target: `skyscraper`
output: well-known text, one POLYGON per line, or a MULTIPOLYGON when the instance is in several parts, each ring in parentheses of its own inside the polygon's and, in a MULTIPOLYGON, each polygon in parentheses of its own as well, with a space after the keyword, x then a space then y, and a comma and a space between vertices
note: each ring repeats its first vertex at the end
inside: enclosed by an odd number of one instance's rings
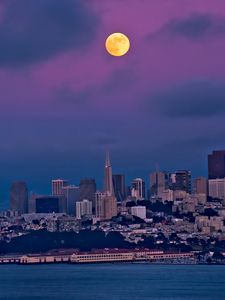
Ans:
POLYGON ((109 220, 113 217, 117 215, 117 202, 114 193, 112 175, 112 170, 108 151, 106 154, 105 168, 104 187, 104 191, 102 192, 96 192, 95 197, 95 201, 96 205, 95 209, 96 213, 96 217, 101 219, 102 220, 109 220))
POLYGON ((193 190, 195 194, 203 194, 207 195, 208 190, 207 185, 207 179, 204 177, 197 177, 194 181, 193 186, 193 190))
POLYGON ((62 188, 63 194, 65 196, 66 202, 66 210, 67 214, 71 215, 75 215, 76 207, 76 202, 79 201, 80 198, 79 187, 74 185, 69 185, 62 188))
POLYGON ((80 190, 80 201, 85 200, 83 199, 87 199, 92 202, 93 207, 95 204, 95 200, 96 184, 95 179, 89 178, 85 178, 80 180, 79 188, 80 190))
POLYGON ((63 194, 63 187, 67 186, 68 185, 68 181, 61 179, 55 179, 57 180, 52 180, 52 195, 55 196, 62 196, 63 194))
POLYGON ((225 178, 225 150, 216 150, 218 151, 213 151, 211 155, 210 153, 208 156, 208 179, 220 179, 225 178))
POLYGON ((168 187, 168 174, 163 172, 157 171, 156 171, 150 174, 150 192, 151 196, 155 196, 159 195, 165 191, 168 187))
POLYGON ((179 190, 186 191, 186 192, 191 194, 191 172, 187 170, 179 170, 175 172, 176 176, 175 190, 179 190))
POLYGON ((95 213, 96 217, 100 219, 101 220, 109 220, 113 217, 117 215, 117 208, 116 199, 114 196, 110 195, 106 192, 96 192, 96 202, 95 213))
POLYGON ((113 174, 112 178, 113 180, 113 187, 116 199, 117 199, 117 201, 121 202, 125 199, 126 195, 125 189, 125 176, 121 174, 113 174))
POLYGON ((22 181, 18 181, 13 183, 12 183, 10 191, 10 210, 19 212, 21 214, 27 213, 28 211, 28 189, 26 183, 22 181))
POLYGON ((107 151, 106 153, 105 168, 104 186, 104 191, 110 195, 114 196, 113 182, 112 177, 112 170, 110 161, 109 152, 107 151))
POLYGON ((135 178, 132 182, 131 196, 136 198, 136 200, 141 200, 145 199, 145 183, 143 179, 139 178, 135 178))

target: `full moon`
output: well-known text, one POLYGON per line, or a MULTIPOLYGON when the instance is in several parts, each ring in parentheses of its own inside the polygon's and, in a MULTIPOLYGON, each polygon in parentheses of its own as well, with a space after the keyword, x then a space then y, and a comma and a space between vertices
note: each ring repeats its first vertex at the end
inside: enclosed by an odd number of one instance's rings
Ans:
POLYGON ((110 35, 107 37, 105 44, 106 49, 110 55, 115 56, 121 56, 125 55, 128 51, 130 47, 130 42, 127 36, 122 33, 114 33, 110 35))

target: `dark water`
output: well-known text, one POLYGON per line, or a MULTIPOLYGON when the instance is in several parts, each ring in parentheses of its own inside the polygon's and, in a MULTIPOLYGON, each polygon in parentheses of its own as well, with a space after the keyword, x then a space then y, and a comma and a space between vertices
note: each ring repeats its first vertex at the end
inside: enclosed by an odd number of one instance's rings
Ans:
POLYGON ((48 265, 26 266, 8 265, 0 266, 0 300, 37 300, 41 299, 46 300, 86 300, 90 299, 103 300, 122 300, 173 299, 211 299, 216 300, 225 299, 225 266, 201 266, 193 265, 189 266, 161 265, 129 264, 81 265, 57 265, 48 265))

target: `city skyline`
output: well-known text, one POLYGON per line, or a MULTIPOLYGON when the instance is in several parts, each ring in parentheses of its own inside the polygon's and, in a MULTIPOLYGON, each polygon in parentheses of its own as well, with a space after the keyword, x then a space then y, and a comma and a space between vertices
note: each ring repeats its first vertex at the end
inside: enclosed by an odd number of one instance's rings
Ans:
MULTIPOLYGON (((176 169, 171 170, 159 169, 159 165, 155 166, 155 169, 150 170, 143 176, 133 177, 125 172, 120 173, 118 172, 112 172, 111 163, 111 153, 106 149, 105 155, 104 172, 102 172, 100 181, 94 175, 92 178, 87 176, 74 179, 68 179, 68 177, 63 177, 61 176, 48 179, 51 181, 46 182, 47 188, 43 189, 44 188, 38 189, 37 187, 31 188, 32 184, 28 186, 30 195, 34 194, 35 195, 40 196, 47 195, 60 196, 59 190, 61 191, 63 185, 68 188, 72 187, 81 188, 81 184, 84 180, 84 191, 81 193, 87 194, 89 189, 85 186, 85 181, 94 181, 94 184, 98 183, 95 188, 99 191, 105 191, 111 189, 111 185, 110 180, 113 180, 112 176, 124 176, 124 180, 125 188, 132 187, 133 182, 140 179, 143 180, 145 185, 144 190, 147 196, 151 189, 151 184, 149 184, 149 176, 155 172, 162 172, 166 177, 170 174, 175 174, 181 172, 190 172, 191 184, 192 185, 195 179, 201 177, 201 174, 193 174, 192 170, 176 169), (53 191, 56 190, 56 192, 53 191)), ((9 200, 10 193, 8 188, 7 195, 8 193, 8 198, 5 199, 5 201, 1 201, 0 210, 3 210, 7 208, 9 204, 9 200)), ((19 180, 13 180, 10 184, 18 183, 23 182, 27 184, 27 181, 30 182, 29 180, 17 179, 19 180)), ((224 150, 215 150, 211 153, 221 152, 223 154, 224 150)), ((207 179, 208 169, 206 174, 204 175, 207 179)), ((208 153, 208 158, 213 154, 208 153)), ((207 169, 209 168, 209 160, 207 169)), ((81 198, 85 200, 85 197, 81 198)), ((213 178, 216 179, 216 177, 213 178)))
POLYGON ((131 199, 142 200, 151 200, 151 197, 171 201, 174 191, 184 191, 187 195, 196 194, 202 194, 214 197, 223 198, 225 194, 225 150, 215 150, 208 154, 208 177, 197 176, 193 177, 191 170, 161 170, 157 167, 148 174, 148 179, 139 178, 134 178, 130 181, 126 180, 126 174, 116 174, 112 172, 112 168, 109 150, 106 150, 104 167, 103 184, 97 187, 95 178, 80 178, 80 183, 70 182, 64 178, 51 179, 51 193, 42 193, 30 191, 25 181, 13 181, 11 185, 9 206, 3 207, 5 209, 9 208, 13 211, 17 211, 20 213, 34 213, 37 199, 56 200, 58 204, 53 207, 57 207, 58 212, 63 212, 74 216, 76 202, 86 200, 90 201, 93 209, 96 210, 96 199, 100 200, 106 196, 110 196, 114 200, 121 203, 125 200, 131 199))
POLYGON ((205 157, 211 150, 224 148, 224 127, 225 63, 223 59, 225 48, 224 29, 225 25, 224 0, 198 0, 185 0, 186 5, 177 0, 167 3, 163 0, 153 1, 143 0, 141 5, 136 1, 98 1, 51 0, 39 1, 30 0, 12 1, 3 0, 1 4, 1 21, 0 40, 2 47, 0 54, 0 87, 1 91, 0 134, 1 145, 0 168, 0 202, 6 201, 8 194, 7 190, 11 182, 18 179, 27 181, 28 185, 44 193, 48 190, 47 182, 56 177, 67 178, 72 181, 81 177, 95 177, 99 185, 102 179, 102 153, 107 147, 113 154, 113 162, 116 173, 128 173, 130 178, 143 177, 158 164, 161 169, 190 169, 195 175, 206 175, 205 157), (105 38, 114 31, 121 31, 129 36, 131 47, 129 51, 124 57, 118 58, 110 57, 105 50, 105 38), (54 12, 50 8, 54 4, 54 12))

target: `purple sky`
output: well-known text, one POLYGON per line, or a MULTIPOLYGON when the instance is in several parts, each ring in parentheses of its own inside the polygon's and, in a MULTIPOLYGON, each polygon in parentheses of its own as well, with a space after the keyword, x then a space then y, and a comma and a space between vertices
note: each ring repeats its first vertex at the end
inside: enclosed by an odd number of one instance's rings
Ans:
POLYGON ((1 146, 0 167, 0 189, 4 199, 10 182, 19 179, 27 180, 31 188, 36 192, 50 192, 50 179, 56 177, 65 177, 77 184, 82 176, 94 176, 100 185, 102 181, 104 152, 106 148, 110 148, 114 172, 122 172, 127 174, 129 179, 136 176, 145 177, 157 165, 162 169, 172 170, 186 168, 191 169, 195 175, 206 174, 206 154, 213 149, 225 147, 225 19, 225 0, 219 0, 40 0, 0 0, 0 125, 1 146), (109 56, 105 51, 104 42, 109 33, 121 31, 130 37, 131 49, 127 55, 119 58, 109 56))

